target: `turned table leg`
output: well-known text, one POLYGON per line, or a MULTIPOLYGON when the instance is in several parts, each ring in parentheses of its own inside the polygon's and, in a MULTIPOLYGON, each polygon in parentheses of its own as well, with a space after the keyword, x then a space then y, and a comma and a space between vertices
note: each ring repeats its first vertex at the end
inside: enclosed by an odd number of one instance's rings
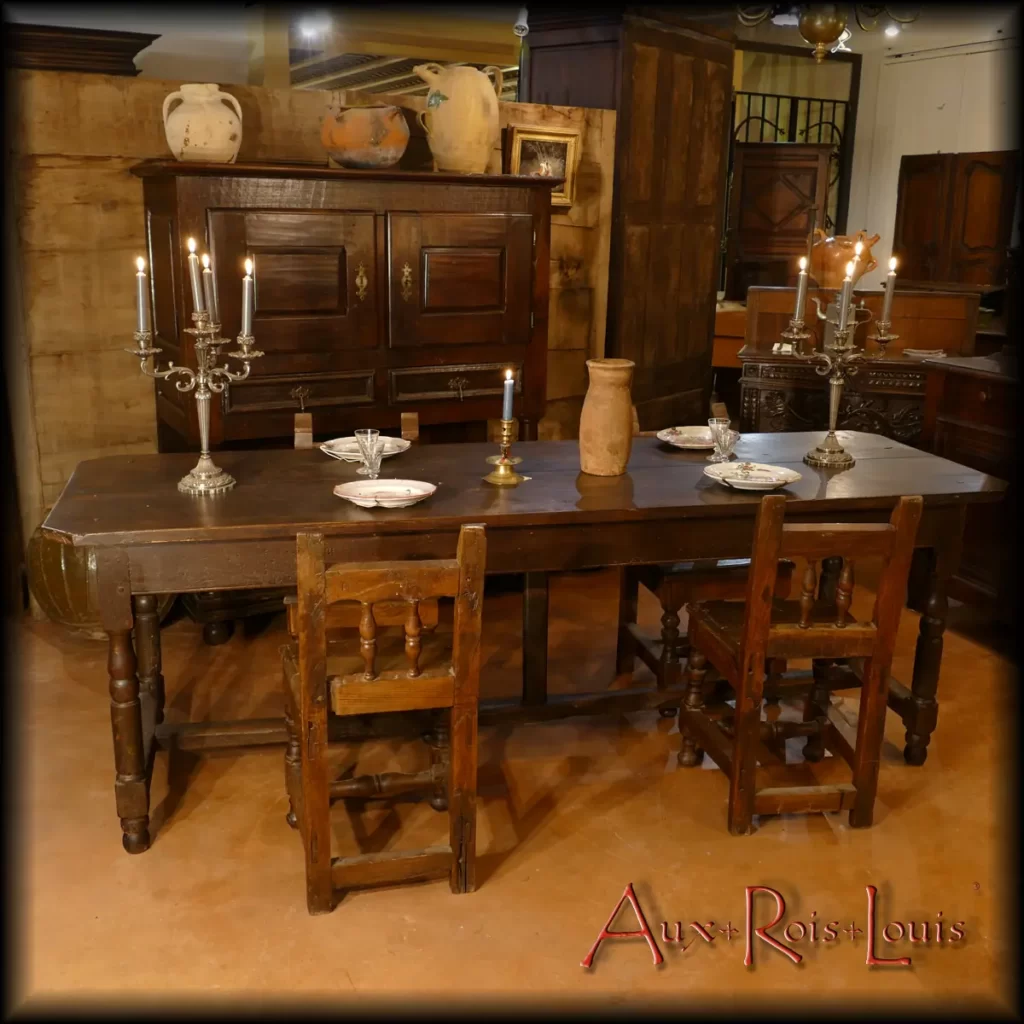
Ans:
POLYGON ((109 645, 108 669, 115 765, 115 799, 123 833, 122 840, 125 851, 134 854, 144 852, 150 846, 149 823, 149 795, 138 676, 136 672, 136 657, 132 646, 130 630, 108 631, 109 645))
POLYGON ((904 719, 907 728, 904 755, 907 764, 919 766, 925 763, 929 741, 937 723, 938 704, 936 696, 948 607, 946 588, 949 573, 935 551, 928 551, 924 604, 920 621, 911 688, 911 702, 904 719))
POLYGON ((154 722, 159 725, 163 722, 165 698, 161 659, 160 626, 157 597, 153 595, 138 595, 134 597, 135 621, 135 645, 137 654, 139 683, 143 691, 147 693, 154 705, 154 722))

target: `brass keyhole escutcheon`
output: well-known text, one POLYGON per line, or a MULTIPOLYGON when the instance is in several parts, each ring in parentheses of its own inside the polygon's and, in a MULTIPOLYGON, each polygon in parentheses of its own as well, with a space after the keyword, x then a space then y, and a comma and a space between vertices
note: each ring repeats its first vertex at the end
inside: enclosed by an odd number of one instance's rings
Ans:
POLYGON ((300 406, 300 411, 304 411, 304 402, 310 396, 309 388, 305 386, 297 386, 291 390, 290 397, 297 400, 300 406))
POLYGON ((412 268, 407 261, 403 266, 401 273, 401 291, 402 299, 407 302, 411 299, 413 291, 412 278, 412 268))
POLYGON ((368 286, 368 279, 365 272, 365 267, 363 263, 359 263, 355 280, 357 298, 361 301, 365 300, 368 286))
POLYGON ((463 388, 471 382, 468 379, 463 377, 457 377, 449 380, 448 385, 449 389, 458 392, 459 401, 463 401, 463 388))

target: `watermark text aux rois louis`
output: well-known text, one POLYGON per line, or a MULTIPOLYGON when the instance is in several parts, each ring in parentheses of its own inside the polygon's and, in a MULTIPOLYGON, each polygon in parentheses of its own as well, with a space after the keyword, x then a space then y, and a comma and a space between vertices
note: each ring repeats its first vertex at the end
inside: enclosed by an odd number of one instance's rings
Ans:
POLYGON ((800 964, 810 944, 847 942, 855 947, 861 943, 867 967, 910 968, 912 964, 910 953, 915 946, 961 943, 966 935, 964 920, 946 921, 940 909, 932 920, 891 920, 880 926, 877 889, 873 884, 865 886, 866 906, 862 926, 854 920, 826 920, 813 909, 806 920, 787 920, 786 902, 782 893, 770 886, 758 885, 744 887, 744 912, 738 927, 731 921, 693 920, 684 926, 682 922, 660 922, 659 935, 653 930, 630 882, 580 965, 591 969, 601 944, 610 938, 645 941, 656 967, 666 962, 660 946, 685 952, 696 947, 735 942, 735 949, 743 951, 743 963, 749 967, 755 966, 756 952, 761 942, 793 963, 800 964), (612 931, 612 923, 628 901, 637 922, 636 930, 612 931))

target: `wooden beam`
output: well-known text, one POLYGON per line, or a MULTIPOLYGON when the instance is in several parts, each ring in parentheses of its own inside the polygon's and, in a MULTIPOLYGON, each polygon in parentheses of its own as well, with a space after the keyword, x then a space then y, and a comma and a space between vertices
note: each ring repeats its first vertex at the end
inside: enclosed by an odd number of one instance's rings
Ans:
MULTIPOLYGON (((342 69, 333 73, 327 73, 295 83, 295 87, 306 89, 322 87, 328 83, 332 83, 386 67, 400 62, 406 59, 401 57, 388 57, 366 62, 354 67, 342 69)), ((304 61, 291 67, 293 72, 299 68, 323 63, 331 58, 321 57, 312 62, 304 61)))

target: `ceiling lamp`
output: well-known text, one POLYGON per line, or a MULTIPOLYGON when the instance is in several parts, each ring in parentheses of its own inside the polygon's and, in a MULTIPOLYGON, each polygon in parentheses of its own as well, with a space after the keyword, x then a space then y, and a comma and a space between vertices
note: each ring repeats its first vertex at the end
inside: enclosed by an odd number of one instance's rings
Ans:
MULTIPOLYGON (((812 45, 815 60, 820 64, 828 52, 848 51, 845 42, 852 36, 847 24, 849 6, 838 4, 776 4, 772 5, 740 5, 737 10, 738 21, 746 27, 755 27, 770 18, 777 25, 796 25, 801 36, 812 45)), ((896 13, 883 4, 853 4, 854 19, 861 30, 870 31, 878 27, 879 19, 884 15, 889 23, 906 24, 917 19, 919 12, 896 13)))

